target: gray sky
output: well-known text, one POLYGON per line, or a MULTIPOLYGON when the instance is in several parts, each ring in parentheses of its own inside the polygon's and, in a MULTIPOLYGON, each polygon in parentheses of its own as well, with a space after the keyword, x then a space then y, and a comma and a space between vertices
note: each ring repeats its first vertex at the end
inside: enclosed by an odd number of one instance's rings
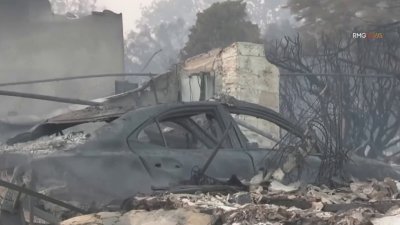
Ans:
POLYGON ((100 9, 105 8, 117 13, 123 13, 124 34, 126 35, 129 31, 135 28, 135 21, 136 21, 140 18, 141 14, 141 7, 150 5, 154 0, 98 0, 97 5, 100 9))

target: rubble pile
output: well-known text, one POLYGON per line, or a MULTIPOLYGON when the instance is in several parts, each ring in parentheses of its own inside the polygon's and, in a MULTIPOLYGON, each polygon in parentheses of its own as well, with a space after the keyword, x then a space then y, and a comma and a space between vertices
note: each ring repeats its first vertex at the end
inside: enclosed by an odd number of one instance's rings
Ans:
POLYGON ((181 193, 168 193, 149 196, 136 196, 125 200, 120 210, 116 212, 106 212, 75 217, 63 222, 62 225, 105 224, 121 225, 136 224, 155 224, 159 225, 170 224, 227 224, 244 225, 257 224, 274 225, 309 224, 372 225, 385 225, 400 224, 400 201, 399 197, 400 183, 387 177, 384 181, 371 180, 370 182, 353 182, 347 187, 338 188, 333 190, 323 186, 319 187, 310 185, 294 190, 282 184, 268 186, 273 188, 259 188, 255 191, 250 192, 222 193, 197 193, 193 194, 181 193), (283 187, 279 191, 277 187, 283 187))

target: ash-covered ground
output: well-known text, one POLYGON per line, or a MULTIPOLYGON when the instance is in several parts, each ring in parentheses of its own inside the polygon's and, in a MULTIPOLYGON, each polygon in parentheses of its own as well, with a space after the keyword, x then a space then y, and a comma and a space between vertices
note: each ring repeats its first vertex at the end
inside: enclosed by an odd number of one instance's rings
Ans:
POLYGON ((0 142, 0 153, 20 153, 36 155, 43 155, 51 153, 55 151, 66 151, 84 143, 90 138, 90 134, 82 132, 71 132, 67 134, 58 136, 54 135, 42 137, 36 140, 22 143, 18 143, 13 145, 8 145, 0 142))
POLYGON ((335 189, 330 189, 325 186, 317 186, 309 185, 302 188, 295 184, 287 186, 275 181, 264 187, 260 186, 251 192, 244 191, 233 193, 227 193, 223 191, 216 192, 200 193, 201 187, 197 187, 199 191, 194 193, 167 193, 150 196, 136 196, 126 200, 120 209, 114 211, 102 212, 75 217, 64 221, 62 225, 70 225, 99 224, 104 225, 156 224, 160 225, 169 224, 205 224, 264 225, 309 225, 313 224, 326 225, 391 225, 400 224, 400 201, 399 197, 400 183, 388 178, 383 181, 373 180, 369 182, 352 182, 348 186, 335 189))

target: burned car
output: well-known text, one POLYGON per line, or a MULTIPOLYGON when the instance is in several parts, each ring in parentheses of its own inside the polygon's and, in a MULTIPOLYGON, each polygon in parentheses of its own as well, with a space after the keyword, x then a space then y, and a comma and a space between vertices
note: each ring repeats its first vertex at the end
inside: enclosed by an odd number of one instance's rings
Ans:
MULTIPOLYGON (((272 149, 265 149, 250 141, 243 133, 243 127, 236 122, 235 117, 240 114, 249 116, 272 122, 296 135, 299 141, 303 138, 303 131, 272 110, 254 104, 243 102, 233 105, 225 104, 218 102, 208 101, 204 102, 162 104, 129 111, 117 119, 95 131, 87 142, 66 151, 57 151, 49 154, 33 156, 25 163, 18 166, 14 173, 13 180, 20 185, 27 180, 23 177, 28 176, 31 183, 26 185, 61 199, 88 202, 95 200, 108 201, 114 199, 123 198, 138 193, 147 193, 155 189, 170 186, 192 178, 195 171, 203 167, 214 151, 218 150, 205 173, 213 178, 222 180, 227 179, 234 175, 242 179, 250 179, 261 169, 265 167, 265 154, 272 149)), ((42 126, 50 126, 49 120, 42 126)))
MULTIPOLYGON (((228 181, 235 177, 242 182, 249 181, 260 175, 263 181, 272 177, 285 182, 290 182, 300 180, 305 183, 312 183, 316 181, 321 163, 321 155, 318 150, 318 141, 311 135, 308 129, 303 129, 284 118, 278 113, 271 109, 247 102, 232 99, 228 101, 212 101, 181 103, 169 103, 135 109, 121 114, 113 112, 97 120, 112 121, 93 132, 87 142, 64 151, 56 151, 44 154, 26 154, 17 152, 2 154, 3 159, 8 157, 7 166, 2 163, 2 171, 13 167, 11 183, 29 188, 63 201, 78 202, 82 205, 103 205, 113 200, 122 200, 139 193, 149 194, 156 190, 163 190, 183 184, 193 184, 197 185, 228 181), (281 137, 274 137, 245 122, 247 117, 275 124, 288 133, 281 132, 281 137), (263 147, 262 138, 277 141, 271 148, 263 147), (258 134, 259 138, 249 135, 249 130, 258 134), (19 159, 14 161, 9 159, 19 159)), ((361 179, 383 176, 400 177, 393 168, 355 159, 347 168, 348 173, 361 179)), ((23 138, 39 136, 39 130, 43 134, 58 133, 67 128, 87 121, 76 119, 63 120, 51 119, 37 126, 29 133, 24 133, 23 138)))

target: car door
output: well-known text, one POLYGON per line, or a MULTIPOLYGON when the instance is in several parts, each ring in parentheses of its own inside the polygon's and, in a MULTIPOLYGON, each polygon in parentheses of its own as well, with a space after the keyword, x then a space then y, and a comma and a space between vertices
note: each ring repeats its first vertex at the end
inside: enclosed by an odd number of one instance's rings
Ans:
MULTIPOLYGON (((141 157, 146 168, 152 179, 155 187, 166 187, 179 184, 183 182, 191 179, 192 175, 203 167, 214 151, 219 141, 228 127, 231 118, 220 112, 218 105, 191 104, 178 107, 162 113, 155 118, 149 120, 128 137, 129 148, 141 157)), ((205 173, 208 176, 218 179, 228 179, 233 175, 243 178, 251 178, 254 174, 253 160, 250 155, 243 150, 238 144, 237 136, 232 132, 228 132, 225 139, 223 140, 219 150, 211 162, 205 173)), ((234 126, 230 126, 231 131, 234 126)))

